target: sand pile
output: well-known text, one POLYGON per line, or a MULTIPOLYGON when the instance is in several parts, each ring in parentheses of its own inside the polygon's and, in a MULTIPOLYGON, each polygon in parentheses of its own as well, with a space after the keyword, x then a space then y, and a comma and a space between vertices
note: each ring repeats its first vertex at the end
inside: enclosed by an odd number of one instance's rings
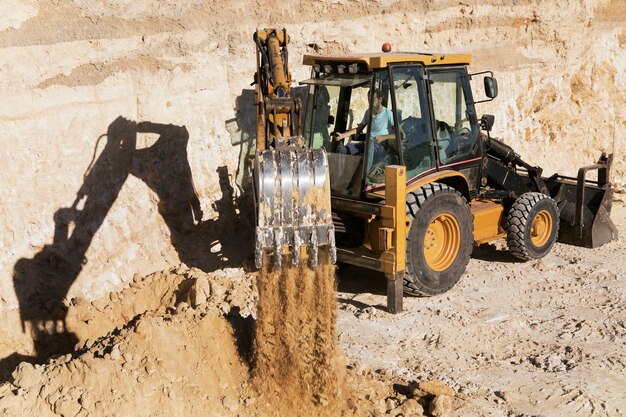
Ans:
POLYGON ((74 299, 68 309, 68 331, 73 331, 80 341, 73 353, 50 359, 46 365, 33 365, 23 361, 13 373, 11 382, 0 386, 0 415, 70 416, 105 415, 160 416, 187 415, 227 416, 237 415, 240 405, 245 406, 251 397, 247 392, 248 368, 239 351, 246 343, 245 338, 236 339, 230 320, 246 322, 241 316, 225 317, 221 310, 228 299, 241 305, 238 311, 245 311, 252 303, 241 290, 246 287, 244 282, 236 294, 231 289, 238 279, 227 271, 211 276, 195 270, 180 269, 136 279, 131 286, 104 299, 92 303, 74 299))
POLYGON ((256 276, 235 268, 208 274, 194 268, 181 267, 143 277, 135 276, 130 286, 94 302, 78 299, 68 300, 66 330, 79 341, 71 354, 53 356, 44 364, 21 363, 0 387, 0 416, 176 416, 180 415, 227 416, 325 415, 340 416, 399 415, 403 409, 406 415, 420 416, 434 398, 412 393, 408 383, 381 370, 376 371, 347 362, 337 343, 334 267, 326 262, 314 271, 305 268, 285 268, 281 272, 263 271, 256 276), (256 283, 259 287, 258 313, 256 283))

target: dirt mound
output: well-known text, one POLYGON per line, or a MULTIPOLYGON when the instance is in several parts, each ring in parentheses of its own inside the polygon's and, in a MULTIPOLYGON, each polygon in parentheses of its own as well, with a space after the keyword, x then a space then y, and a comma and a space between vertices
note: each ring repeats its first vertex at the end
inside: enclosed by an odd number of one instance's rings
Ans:
POLYGON ((0 385, 0 416, 103 416, 108 415, 163 416, 184 415, 235 416, 316 415, 343 416, 396 415, 403 409, 419 416, 427 401, 411 394, 406 381, 348 363, 337 343, 334 267, 326 262, 314 271, 305 268, 286 268, 280 273, 265 271, 257 277, 237 269, 208 273, 192 268, 181 267, 143 277, 136 276, 129 286, 105 298, 91 302, 75 298, 68 303, 67 328, 79 341, 73 352, 51 358, 44 364, 21 363, 12 373, 10 381, 0 385), (405 391, 394 389, 394 382, 406 387, 405 391), (257 283, 261 292, 257 310, 257 283))
MULTIPOLYGON (((124 328, 106 335, 96 342, 89 342, 77 352, 54 359, 45 366, 33 365, 23 362, 13 374, 15 389, 12 395, 3 393, 8 401, 4 401, 2 407, 4 415, 28 415, 89 415, 171 416, 176 415, 235 415, 240 403, 245 400, 247 369, 239 358, 228 322, 223 318, 207 315, 203 317, 195 311, 188 310, 166 315, 147 314, 124 328)), ((13 388, 6 383, 4 390, 13 388)))
MULTIPOLYGON (((3 415, 73 416, 78 415, 125 415, 144 416, 199 415, 236 415, 241 403, 245 405, 251 396, 247 394, 248 367, 239 351, 242 347, 236 343, 233 326, 220 310, 226 299, 244 302, 239 311, 247 309, 243 290, 234 295, 231 287, 238 282, 232 274, 207 275, 196 270, 181 270, 162 272, 143 278, 136 278, 131 286, 104 299, 89 303, 84 300, 73 300, 68 311, 68 330, 75 332, 80 342, 73 353, 54 358, 44 365, 21 363, 12 375, 13 383, 1 386, 0 409, 3 415)), ((246 275, 239 274, 239 279, 246 280, 246 275)))

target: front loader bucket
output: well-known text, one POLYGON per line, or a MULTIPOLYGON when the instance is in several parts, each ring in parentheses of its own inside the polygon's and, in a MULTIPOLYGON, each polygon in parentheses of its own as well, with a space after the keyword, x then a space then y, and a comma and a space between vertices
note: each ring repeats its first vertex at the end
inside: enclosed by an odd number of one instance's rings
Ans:
POLYGON ((583 247, 595 248, 618 238, 618 232, 610 217, 612 203, 613 191, 610 181, 610 168, 612 161, 612 154, 607 157, 603 153, 597 164, 580 168, 577 179, 557 176, 547 179, 546 183, 554 200, 558 203, 560 211, 560 227, 558 239, 560 242, 583 247), (598 170, 598 181, 591 181, 586 179, 587 171, 598 170))
POLYGON ((326 153, 321 149, 315 149, 291 147, 258 151, 255 156, 255 195, 257 214, 255 253, 256 268, 261 268, 265 252, 273 252, 275 268, 280 268, 283 254, 291 253, 293 265, 300 264, 301 247, 306 248, 311 266, 315 267, 318 262, 318 248, 327 245, 332 263, 336 261, 335 237, 330 205, 330 181, 326 153))

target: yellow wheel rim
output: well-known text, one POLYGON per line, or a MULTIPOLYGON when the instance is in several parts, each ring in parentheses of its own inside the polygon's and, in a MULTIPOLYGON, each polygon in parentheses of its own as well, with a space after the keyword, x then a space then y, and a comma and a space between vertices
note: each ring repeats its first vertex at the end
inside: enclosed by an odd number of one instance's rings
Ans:
POLYGON ((426 262, 431 269, 438 272, 444 271, 450 267, 456 258, 460 248, 461 236, 460 227, 458 221, 450 214, 443 213, 437 216, 431 223, 426 232, 424 240, 424 253, 426 262))
POLYGON ((534 246, 539 247, 545 245, 548 241, 550 237, 552 229, 552 218, 550 214, 547 210, 540 210, 535 217, 532 222, 531 226, 530 237, 532 242, 534 246))

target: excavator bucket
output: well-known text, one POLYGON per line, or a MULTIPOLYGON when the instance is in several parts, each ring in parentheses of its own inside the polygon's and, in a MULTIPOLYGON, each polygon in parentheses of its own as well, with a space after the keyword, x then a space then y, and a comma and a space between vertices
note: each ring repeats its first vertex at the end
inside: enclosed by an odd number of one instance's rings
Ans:
POLYGON ((556 175, 546 180, 550 193, 559 205, 560 213, 560 227, 558 239, 560 242, 583 247, 595 248, 618 238, 618 232, 610 217, 612 202, 613 191, 610 181, 610 171, 613 155, 602 154, 597 164, 584 167, 579 169, 577 178, 570 178, 556 175), (598 181, 587 180, 587 172, 598 170, 598 181))
POLYGON ((280 148, 257 151, 255 158, 255 194, 257 213, 255 260, 257 268, 261 268, 266 253, 273 253, 274 267, 281 268, 283 255, 291 255, 292 265, 298 265, 301 261, 301 248, 306 248, 310 265, 314 268, 318 262, 318 247, 326 247, 330 252, 330 258, 333 264, 336 260, 335 238, 330 205, 330 182, 327 157, 324 150, 293 147, 280 148))

